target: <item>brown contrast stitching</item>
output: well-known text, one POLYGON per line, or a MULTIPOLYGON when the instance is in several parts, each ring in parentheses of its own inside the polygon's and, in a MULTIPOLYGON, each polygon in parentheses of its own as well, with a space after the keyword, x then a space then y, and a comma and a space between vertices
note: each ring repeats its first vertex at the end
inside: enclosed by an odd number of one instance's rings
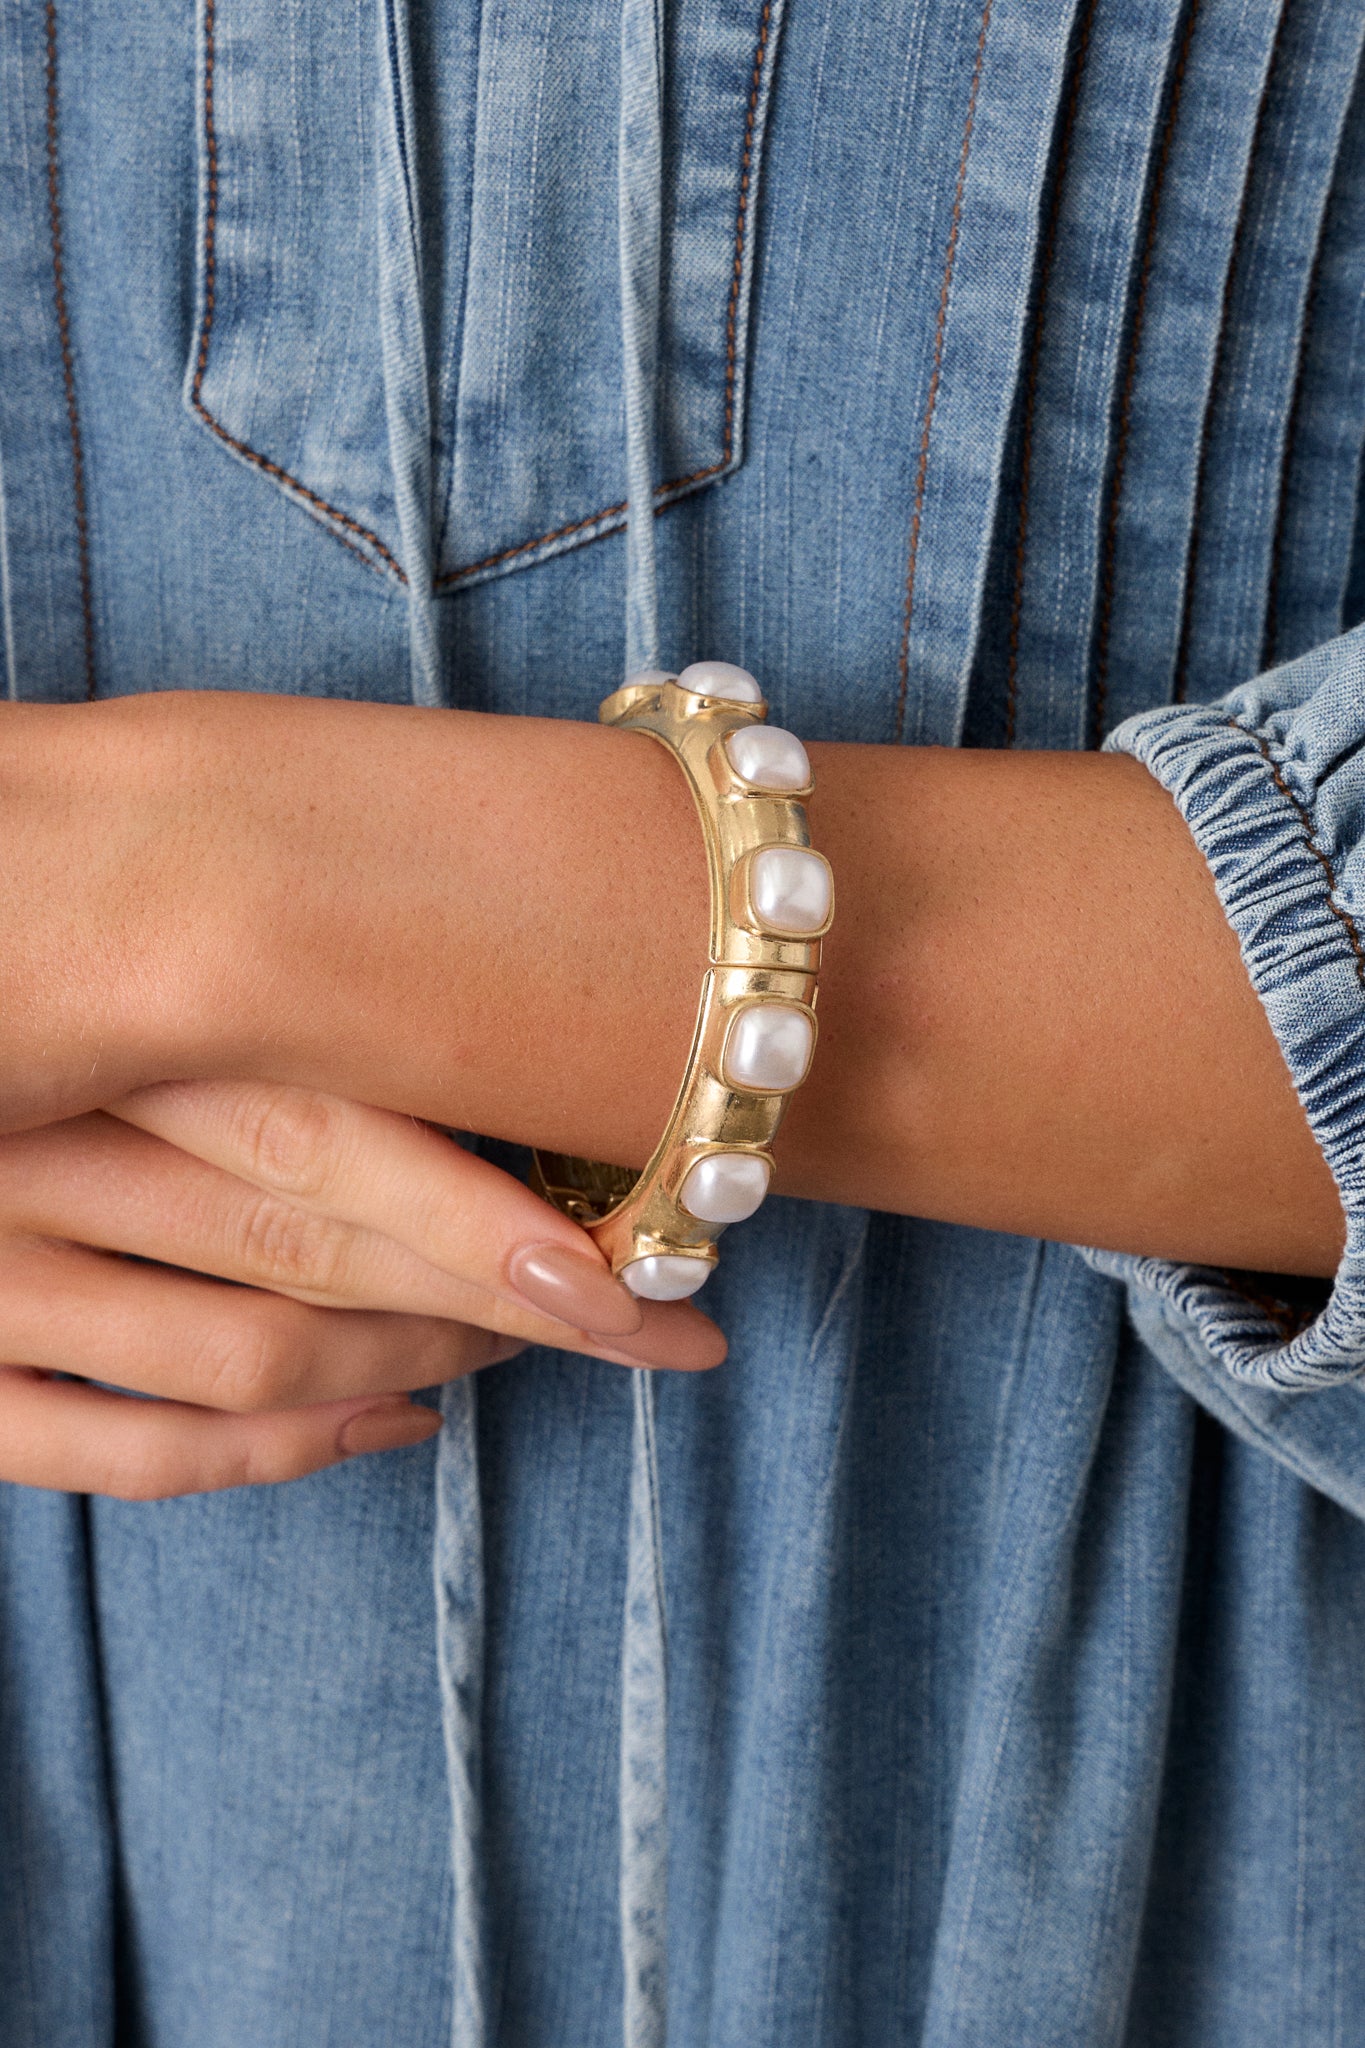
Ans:
POLYGON ((531 540, 511 546, 466 566, 444 573, 435 580, 437 589, 461 577, 468 576, 493 567, 518 555, 581 531, 599 521, 620 516, 627 510, 627 502, 623 501, 596 513, 557 528, 531 540))
POLYGON ((55 0, 47 0, 45 12, 46 38, 46 146, 49 217, 55 304, 72 459, 74 510, 83 629, 84 669, 87 701, 97 695, 94 655, 94 628, 83 451, 78 410, 65 283, 60 189, 57 24, 55 0))
POLYGON ((737 344, 737 312, 742 276, 748 217, 753 138, 771 17, 771 0, 763 0, 747 111, 739 188, 734 256, 726 319, 727 355, 723 440, 724 462, 729 462, 733 448, 734 409, 737 344))
POLYGON ((1272 539, 1260 666, 1264 669, 1274 665, 1278 632, 1278 592, 1282 567, 1289 474, 1302 415, 1309 340, 1317 310, 1326 237, 1328 205, 1323 207, 1305 300, 1304 317, 1298 341, 1294 380, 1278 482, 1275 524, 1272 539))
POLYGON ((1021 453, 1019 513, 1015 557, 1015 576, 1008 641, 1005 747, 1012 747, 1016 736, 1018 671, 1028 537, 1029 501, 1036 407, 1048 294, 1056 253, 1065 182, 1080 100, 1081 87, 1098 0, 1089 0, 1077 40, 1070 91, 1058 150, 1054 189, 1048 218, 1027 373, 1025 411, 1021 453))
MULTIPOLYGON (((772 16, 772 0, 765 0, 761 11, 748 102, 741 165, 734 251, 726 314, 726 369, 724 389, 723 458, 684 477, 654 486, 654 496, 661 501, 727 469, 733 456, 738 340, 738 308, 748 227, 753 141, 772 16)), ((435 579, 435 587, 439 589, 591 527, 599 522, 619 518, 629 509, 624 501, 445 573, 435 579)), ((661 503, 655 506, 656 515, 666 507, 661 503)))
POLYGON ((939 391, 946 334, 946 324, 962 217, 966 178, 987 40, 994 0, 985 0, 962 138, 952 213, 937 315, 930 377, 921 432, 908 551, 894 734, 898 743, 903 733, 908 685, 910 632, 913 613, 915 582, 931 438, 939 391))
POLYGON ((1272 83, 1290 11, 1289 0, 1284 0, 1276 27, 1253 128, 1246 174, 1240 199, 1223 293, 1209 392, 1202 421, 1189 540, 1187 545, 1180 628, 1176 658, 1173 700, 1183 704, 1187 698, 1195 587, 1202 527, 1207 472, 1218 393, 1224 369, 1231 330, 1232 303, 1240 265, 1252 180, 1252 175, 1271 98, 1272 83))
POLYGON ((1120 406, 1113 475, 1111 481, 1105 535, 1101 609, 1096 646, 1092 744, 1098 746, 1103 737, 1108 684, 1108 658, 1115 600, 1118 525, 1131 429, 1132 409, 1160 212, 1160 203, 1174 139, 1178 111, 1200 0, 1190 0, 1163 125, 1162 138, 1150 194, 1142 260, 1120 406))
POLYGON ((230 433, 210 412, 202 399, 202 387, 207 367, 215 307, 216 269, 216 223, 218 196, 218 154, 214 109, 215 47, 215 0, 204 0, 205 71, 204 129, 208 174, 208 187, 203 248, 205 295, 197 361, 191 389, 191 407, 217 437, 246 460, 299 495, 316 510, 367 542, 405 585, 407 578, 399 563, 376 534, 322 498, 285 469, 230 433))
MULTIPOLYGON (((435 580, 437 588, 495 566, 518 555, 569 536, 601 521, 621 517, 629 508, 626 500, 527 541, 519 543, 473 563, 445 573, 435 580)), ((654 496, 661 499, 721 471, 729 460, 728 454, 722 461, 695 472, 691 476, 654 486, 654 496)), ((655 506, 656 516, 667 507, 661 503, 655 506)))
POLYGON ((1365 990, 1365 948, 1353 916, 1336 898, 1336 878, 1329 858, 1315 840, 1310 813, 1288 786, 1264 739, 1235 718, 1228 718, 1227 725, 1253 741, 1268 765, 1277 788, 1293 808, 1299 820, 1305 844, 1322 869, 1326 879, 1328 907, 1344 928, 1354 957, 1356 978, 1365 990))
MULTIPOLYGON (((204 129, 208 170, 208 199, 203 246, 205 282, 204 310, 190 401, 196 413, 219 439, 255 466, 303 498, 313 508, 368 543, 406 586, 407 575, 380 537, 317 494, 282 467, 230 433, 207 409, 201 398, 215 311, 218 154, 214 116, 215 0, 204 0, 205 66, 204 129)), ((726 363, 722 459, 687 475, 655 486, 655 498, 665 501, 729 467, 733 454, 738 341, 738 311, 748 227, 753 141, 772 16, 772 0, 764 0, 760 15, 743 144, 734 254, 726 314, 726 363)), ((432 587, 439 589, 627 512, 624 501, 436 577, 432 587)), ((339 533, 334 535, 371 567, 376 566, 339 533)), ((656 514, 666 508, 662 502, 655 507, 656 514)))

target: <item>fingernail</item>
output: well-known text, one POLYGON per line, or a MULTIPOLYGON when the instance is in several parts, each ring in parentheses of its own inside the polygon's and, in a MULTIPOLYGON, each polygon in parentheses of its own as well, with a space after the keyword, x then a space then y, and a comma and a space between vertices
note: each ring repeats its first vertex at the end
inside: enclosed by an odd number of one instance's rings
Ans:
POLYGON ((694 1309, 684 1309, 683 1313, 649 1318, 641 1332, 615 1339, 602 1353, 615 1363, 647 1366, 665 1370, 697 1371, 712 1368, 723 1361, 728 1349, 724 1335, 711 1321, 694 1309))
POLYGON ((533 1307, 575 1327, 596 1334, 619 1336, 639 1330, 643 1319, 639 1304, 623 1285, 613 1277, 604 1265, 558 1244, 546 1243, 521 1248, 509 1262, 508 1276, 515 1288, 533 1307))
POLYGON ((343 1424, 338 1435, 338 1449, 344 1457, 410 1447, 428 1439, 438 1432, 441 1426, 441 1418, 436 1412, 423 1406, 404 1402, 401 1406, 388 1402, 360 1411, 343 1424))

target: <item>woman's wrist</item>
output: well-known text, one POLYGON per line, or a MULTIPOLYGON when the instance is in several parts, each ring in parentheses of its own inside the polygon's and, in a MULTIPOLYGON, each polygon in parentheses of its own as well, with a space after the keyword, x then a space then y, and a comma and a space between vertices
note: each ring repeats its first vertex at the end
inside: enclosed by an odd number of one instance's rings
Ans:
POLYGON ((0 1129, 34 1125, 88 1109, 148 1079, 164 1048, 184 1040, 191 1003, 184 972, 174 961, 176 921, 168 914, 184 849, 166 829, 166 792, 152 746, 153 728, 132 703, 89 707, 12 705, 0 708, 0 804, 4 813, 6 857, 0 872, 0 921, 5 933, 4 998, 0 1005, 0 1129))
POLYGON ((205 826, 198 959, 176 942, 170 966, 190 992, 184 1024, 163 996, 157 1008, 190 1071, 293 1080, 500 1136, 641 1162, 659 1135, 683 1069, 706 951, 707 882, 692 803, 676 767, 650 741, 586 724, 283 699, 251 700, 249 720, 231 699, 180 700, 182 775, 214 822, 205 826))
POLYGON ((158 1078, 261 1077, 312 1084, 455 1124, 577 1149, 615 1148, 625 1163, 647 1154, 667 1113, 684 1062, 706 937, 706 877, 690 799, 674 765, 647 740, 590 725, 244 694, 166 693, 78 707, 10 706, 0 717, 0 769, 8 852, 0 899, 6 937, 5 1001, 0 1010, 0 1127, 77 1113, 158 1078))

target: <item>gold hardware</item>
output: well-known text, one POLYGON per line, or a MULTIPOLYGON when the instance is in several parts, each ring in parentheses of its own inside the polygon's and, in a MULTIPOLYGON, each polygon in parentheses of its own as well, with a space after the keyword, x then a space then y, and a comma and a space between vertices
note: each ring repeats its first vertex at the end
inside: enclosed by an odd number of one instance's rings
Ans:
POLYGON ((810 848, 804 803, 809 787, 793 793, 768 791, 736 774, 723 744, 730 734, 766 719, 767 704, 705 695, 683 688, 675 678, 653 674, 627 683, 602 701, 600 722, 645 733, 668 749, 684 772, 700 820, 706 853, 710 894, 709 966, 703 978, 691 1053, 667 1127, 643 1173, 549 1153, 534 1155, 533 1184, 556 1206, 589 1229, 618 1274, 640 1259, 658 1257, 695 1259, 713 1268, 722 1224, 700 1221, 682 1207, 677 1196, 687 1172, 700 1158, 722 1151, 761 1156, 771 1165, 771 1146, 796 1081, 780 1089, 742 1088, 723 1077, 726 1038, 741 1012, 759 1002, 799 1009, 813 1027, 821 942, 833 909, 817 933, 798 937, 763 928, 749 900, 747 881, 751 856, 765 847, 810 848))

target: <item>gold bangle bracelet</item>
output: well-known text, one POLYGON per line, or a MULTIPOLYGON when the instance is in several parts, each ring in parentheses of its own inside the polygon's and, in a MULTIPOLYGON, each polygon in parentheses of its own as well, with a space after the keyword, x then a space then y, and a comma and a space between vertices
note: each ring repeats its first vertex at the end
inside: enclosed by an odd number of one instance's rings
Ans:
POLYGON ((833 920, 833 883, 828 863, 810 847, 804 800, 812 791, 811 763, 796 736, 764 724, 767 708, 755 678, 730 664, 705 661, 672 676, 649 670, 633 677, 600 704, 600 722, 646 733, 669 749, 683 770, 702 824, 710 886, 710 945, 689 1060, 667 1127, 643 1173, 549 1152, 534 1154, 534 1184, 555 1206, 588 1228, 626 1285, 643 1298, 680 1299, 697 1291, 715 1266, 720 1229, 753 1213, 765 1197, 773 1168, 771 1146, 791 1093, 807 1075, 816 1037, 815 1005, 822 938, 833 920))

